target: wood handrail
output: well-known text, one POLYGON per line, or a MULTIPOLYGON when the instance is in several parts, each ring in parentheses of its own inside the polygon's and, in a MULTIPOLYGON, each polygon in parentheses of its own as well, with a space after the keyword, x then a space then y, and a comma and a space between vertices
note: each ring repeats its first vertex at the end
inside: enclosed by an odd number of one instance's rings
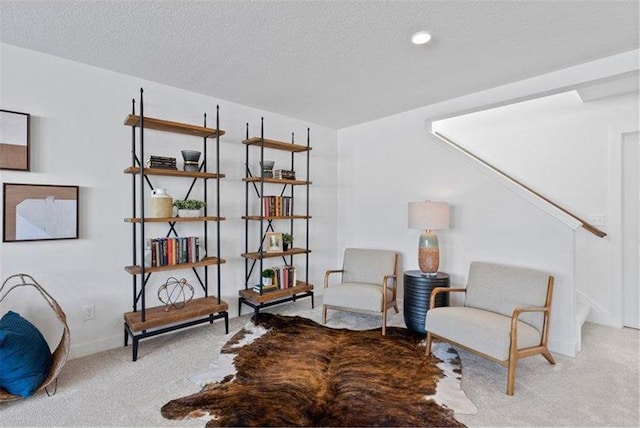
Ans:
POLYGON ((601 230, 572 213, 529 187, 521 182, 502 171, 453 141, 441 133, 436 131, 435 130, 432 134, 443 141, 459 150, 480 163, 526 190, 581 223, 581 226, 588 231, 601 238, 607 236, 607 234, 601 230))

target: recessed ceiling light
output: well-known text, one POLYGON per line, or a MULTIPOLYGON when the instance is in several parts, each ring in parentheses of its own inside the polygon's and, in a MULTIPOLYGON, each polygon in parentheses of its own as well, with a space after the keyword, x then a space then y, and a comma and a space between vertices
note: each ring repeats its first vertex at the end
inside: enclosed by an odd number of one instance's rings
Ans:
POLYGON ((431 40, 431 35, 426 31, 419 31, 414 34, 411 39, 413 44, 420 45, 425 44, 431 40))

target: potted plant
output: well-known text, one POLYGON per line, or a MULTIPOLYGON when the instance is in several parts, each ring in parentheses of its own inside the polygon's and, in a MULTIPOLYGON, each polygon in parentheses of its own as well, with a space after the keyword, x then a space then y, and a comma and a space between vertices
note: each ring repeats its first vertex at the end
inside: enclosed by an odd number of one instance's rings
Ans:
POLYGON ((204 201, 192 199, 186 200, 175 200, 174 205, 178 210, 178 217, 201 217, 201 209, 206 205, 204 201))
POLYGON ((293 241, 293 237, 292 235, 287 233, 283 233, 282 235, 283 245, 283 250, 286 251, 288 250, 290 246, 292 246, 293 241))
POLYGON ((272 285, 272 280, 274 276, 274 271, 271 269, 264 269, 261 274, 262 278, 262 284, 266 286, 268 286, 272 285))

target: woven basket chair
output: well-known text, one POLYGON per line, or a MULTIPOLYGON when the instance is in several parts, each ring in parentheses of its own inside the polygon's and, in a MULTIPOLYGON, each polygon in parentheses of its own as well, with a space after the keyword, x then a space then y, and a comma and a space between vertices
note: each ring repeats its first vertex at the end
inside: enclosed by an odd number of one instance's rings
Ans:
MULTIPOLYGON (((51 394, 47 389, 47 395, 54 395, 57 388, 57 378, 68 357, 70 345, 70 334, 65 314, 59 305, 43 287, 36 282, 34 278, 26 274, 16 274, 7 278, 0 287, 0 303, 4 300, 11 291, 19 287, 32 287, 36 289, 56 315, 63 327, 63 333, 59 343, 52 355, 52 365, 48 376, 35 392, 45 389, 55 381, 54 391, 51 394)), ((8 393, 0 388, 0 402, 11 401, 21 399, 22 397, 8 393)))

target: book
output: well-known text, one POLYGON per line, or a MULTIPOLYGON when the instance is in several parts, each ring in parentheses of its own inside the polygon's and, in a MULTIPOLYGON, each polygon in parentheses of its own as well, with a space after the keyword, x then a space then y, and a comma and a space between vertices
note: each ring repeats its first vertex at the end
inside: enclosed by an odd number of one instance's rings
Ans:
POLYGON ((262 290, 262 293, 268 292, 275 291, 279 289, 277 285, 273 284, 268 286, 258 284, 253 287, 253 291, 260 293, 262 290))
POLYGON ((273 170, 273 178, 278 179, 282 179, 295 180, 295 171, 291 170, 290 170, 277 169, 273 170))
POLYGON ((288 196, 264 196, 261 201, 262 205, 263 215, 267 217, 274 217, 291 216, 293 213, 293 202, 292 197, 288 196))
POLYGON ((176 158, 174 157, 157 156, 151 155, 146 159, 145 166, 150 168, 171 169, 177 169, 176 164, 176 158))
POLYGON ((165 237, 149 239, 147 247, 150 253, 150 263, 146 266, 161 266, 200 262, 199 255, 199 249, 198 247, 199 237, 190 236, 188 237, 165 237))

